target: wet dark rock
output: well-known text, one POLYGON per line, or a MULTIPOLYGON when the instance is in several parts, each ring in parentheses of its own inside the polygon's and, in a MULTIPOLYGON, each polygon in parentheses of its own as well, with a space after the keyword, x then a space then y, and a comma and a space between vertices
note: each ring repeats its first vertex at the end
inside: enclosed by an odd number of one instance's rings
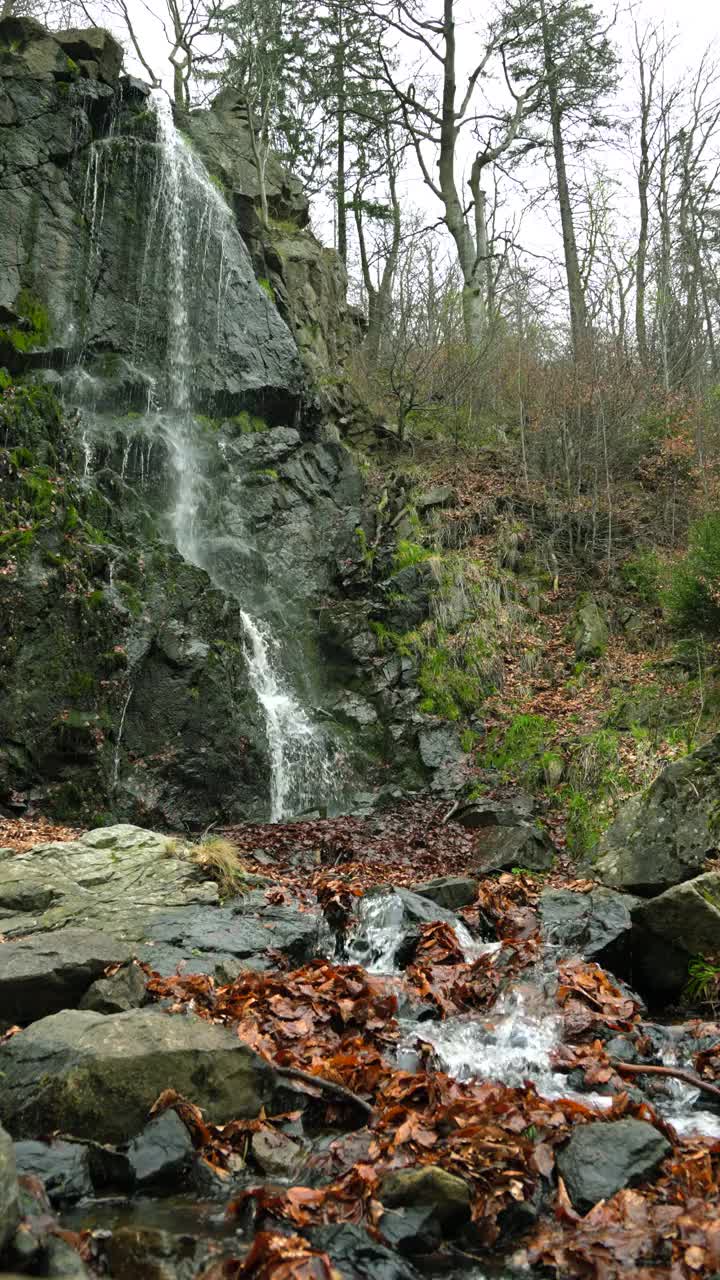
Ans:
POLYGON ((594 873, 607 885, 649 897, 696 876, 704 870, 707 858, 718 851, 718 832, 716 816, 717 795, 720 790, 720 735, 716 735, 701 749, 665 768, 648 790, 625 804, 601 841, 594 864, 594 873))
POLYGON ((18 1173, 35 1175, 41 1179, 52 1206, 62 1208, 94 1193, 88 1150, 83 1144, 59 1140, 49 1142, 35 1141, 21 1141, 16 1144, 15 1149, 18 1173))
POLYGON ((720 938, 720 872, 710 872, 672 887, 657 897, 637 904, 632 914, 634 928, 633 943, 633 979, 649 999, 672 999, 681 993, 687 981, 689 960, 698 955, 712 955, 717 949, 720 938))
POLYGON ((78 1253, 69 1242, 56 1235, 47 1235, 45 1246, 45 1274, 51 1280, 90 1280, 90 1272, 82 1261, 78 1253))
POLYGON ((455 914, 432 900, 410 890, 398 887, 392 889, 378 888, 370 890, 361 901, 357 924, 349 936, 348 943, 353 961, 368 965, 381 959, 402 968, 412 961, 421 935, 419 925, 442 921, 456 930, 460 922, 455 914))
POLYGON ((410 1265, 389 1249, 374 1241, 363 1227, 351 1224, 333 1224, 307 1229, 304 1233, 316 1249, 326 1252, 345 1280, 392 1280, 418 1280, 418 1272, 410 1265))
POLYGON ((2 1127, 0 1127, 0 1254, 15 1230, 19 1218, 18 1202, 18 1191, 15 1155, 12 1140, 2 1127))
POLYGON ((268 952, 272 949, 284 956, 294 965, 301 965, 316 955, 320 944, 321 917, 292 907, 270 905, 262 894, 238 899, 235 903, 212 910, 186 908, 156 916, 149 934, 151 941, 138 948, 140 957, 162 974, 172 974, 180 963, 191 963, 194 972, 213 973, 218 965, 231 965, 227 972, 232 972, 231 959, 242 961, 245 968, 263 968, 269 966, 268 952))
POLYGON ((418 512, 424 512, 434 508, 442 508, 453 505, 457 499, 456 493, 450 485, 437 485, 415 497, 414 504, 418 512))
POLYGON ((107 935, 77 928, 68 928, 18 941, 7 942, 0 946, 0 1006, 4 1015, 16 1022, 25 1024, 66 1008, 74 1007, 94 980, 100 977, 109 965, 129 960, 128 946, 107 935))
POLYGON ((473 869, 483 875, 494 871, 511 870, 517 867, 533 871, 548 871, 554 864, 556 851, 550 839, 540 827, 526 822, 520 822, 513 826, 500 825, 491 827, 484 831, 483 836, 473 860, 473 869))
POLYGON ((150 1108, 164 1088, 173 1088, 205 1109, 208 1119, 222 1123, 239 1116, 255 1116, 270 1099, 274 1080, 272 1069, 239 1041, 230 1030, 191 1015, 171 1016, 152 1008, 105 1016, 87 1011, 66 1011, 41 1020, 0 1047, 0 1068, 4 1087, 0 1096, 0 1119, 15 1137, 30 1137, 56 1129, 103 1142, 121 1142, 136 1136, 143 1126, 150 1108))
POLYGON ((604 611, 596 601, 588 600, 578 609, 574 632, 575 654, 578 661, 592 661, 602 656, 607 647, 609 636, 609 629, 604 611))
POLYGON ((469 1185, 462 1179, 435 1165, 413 1169, 405 1169, 387 1174, 382 1182, 379 1197, 383 1205, 389 1208, 421 1206, 430 1206, 444 1230, 457 1229, 470 1219, 471 1191, 469 1185))
POLYGON ((631 1119, 609 1122, 593 1122, 576 1128, 566 1147, 557 1156, 558 1171, 563 1178, 574 1206, 582 1212, 588 1212, 598 1201, 608 1198, 623 1188, 651 1180, 661 1161, 671 1152, 671 1146, 661 1133, 648 1123, 631 1119))
POLYGON ((428 898, 440 906, 455 911, 463 907, 472 905, 476 901, 479 881, 473 878, 465 876, 442 876, 429 881, 413 886, 412 891, 422 897, 428 898))
POLYGON ((504 799, 479 798, 463 804, 453 817, 454 821, 469 829, 479 829, 500 826, 514 826, 531 818, 535 807, 532 797, 523 792, 518 792, 504 799))
POLYGON ((303 1147, 286 1134, 276 1130, 264 1129, 253 1135, 251 1147, 253 1160, 263 1174, 269 1178, 279 1177, 284 1178, 292 1178, 297 1170, 303 1158, 303 1147))
POLYGON ((421 1255, 431 1253, 442 1243, 442 1231, 433 1206, 424 1206, 408 1207, 386 1211, 380 1221, 379 1228, 381 1235, 386 1244, 405 1256, 421 1255))
POLYGON ((146 992, 146 978, 144 972, 137 964, 132 963, 122 967, 109 977, 99 979, 91 985, 79 1003, 78 1008, 105 1014, 119 1013, 142 1007, 149 999, 146 992))
POLYGON ((113 1280, 137 1280, 141 1276, 146 1280, 189 1280, 198 1273, 196 1268, 198 1241, 190 1234, 183 1235, 153 1227, 127 1225, 118 1228, 110 1233, 103 1246, 103 1256, 113 1280))
POLYGON ((143 1130, 129 1145, 127 1153, 129 1164, 138 1187, 162 1184, 166 1185, 174 1183, 188 1170, 191 1163, 194 1149, 191 1136, 186 1126, 174 1110, 168 1109, 148 1123, 143 1130))
POLYGON ((641 927, 688 956, 714 953, 720 942, 720 872, 712 871, 666 890, 663 894, 636 906, 633 912, 633 920, 641 927))
POLYGON ((564 952, 578 953, 610 969, 616 964, 627 961, 632 939, 632 911, 638 902, 637 898, 605 888, 598 888, 586 893, 577 893, 567 890, 547 890, 542 893, 539 903, 544 940, 564 952))

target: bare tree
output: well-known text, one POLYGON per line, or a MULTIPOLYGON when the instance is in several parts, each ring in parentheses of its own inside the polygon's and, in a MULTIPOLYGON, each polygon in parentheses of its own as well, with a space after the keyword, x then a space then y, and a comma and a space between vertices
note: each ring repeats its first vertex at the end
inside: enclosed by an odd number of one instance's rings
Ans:
POLYGON ((487 320, 487 264, 493 250, 488 241, 485 194, 482 183, 485 172, 517 145, 523 123, 536 106, 538 86, 532 84, 517 93, 504 60, 502 38, 495 32, 488 32, 481 54, 459 88, 458 81, 455 0, 437 0, 433 15, 417 0, 370 0, 376 13, 381 14, 387 27, 404 41, 412 41, 421 56, 422 67, 414 77, 400 78, 384 50, 380 50, 385 82, 397 101, 403 125, 416 156, 426 186, 442 205, 444 222, 454 242, 463 283, 462 298, 466 341, 478 349, 483 345, 487 320), (507 110, 479 112, 474 107, 481 83, 494 59, 498 64, 512 104, 507 110), (467 198, 458 175, 458 146, 461 136, 480 134, 483 127, 486 131, 475 152, 467 182, 467 198), (433 171, 437 155, 437 178, 433 171))

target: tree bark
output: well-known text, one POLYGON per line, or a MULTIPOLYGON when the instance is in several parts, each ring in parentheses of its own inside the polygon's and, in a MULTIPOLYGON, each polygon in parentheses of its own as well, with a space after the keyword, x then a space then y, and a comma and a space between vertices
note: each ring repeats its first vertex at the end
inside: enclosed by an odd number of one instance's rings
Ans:
POLYGON ((572 345, 576 361, 587 348, 589 333, 587 307, 580 268, 574 224, 572 204, 567 173, 563 132, 562 110, 557 89, 557 70, 555 65, 545 0, 540 0, 544 63, 549 101, 558 198, 560 213, 570 312, 572 345))
POLYGON ((344 266, 347 266, 346 154, 346 89, 345 80, 346 68, 343 5, 339 4, 337 10, 337 16, 335 62, 337 121, 336 193, 337 251, 344 266))

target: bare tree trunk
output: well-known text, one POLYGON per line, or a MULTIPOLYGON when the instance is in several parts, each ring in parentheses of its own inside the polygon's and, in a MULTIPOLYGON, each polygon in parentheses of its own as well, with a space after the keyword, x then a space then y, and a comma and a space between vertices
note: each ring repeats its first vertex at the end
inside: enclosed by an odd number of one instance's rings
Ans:
POLYGON ((337 7, 337 17, 335 61, 337 120, 336 189, 337 251, 343 264, 347 267, 346 153, 346 90, 345 79, 346 71, 345 56, 344 17, 342 3, 337 7))
POLYGON ((562 111, 557 90, 557 75, 550 38, 550 33, 545 0, 540 2, 545 71, 548 91, 557 186, 570 310, 572 344, 576 359, 585 351, 589 337, 589 330, 587 308, 580 269, 574 224, 572 204, 567 173, 562 123, 562 111))

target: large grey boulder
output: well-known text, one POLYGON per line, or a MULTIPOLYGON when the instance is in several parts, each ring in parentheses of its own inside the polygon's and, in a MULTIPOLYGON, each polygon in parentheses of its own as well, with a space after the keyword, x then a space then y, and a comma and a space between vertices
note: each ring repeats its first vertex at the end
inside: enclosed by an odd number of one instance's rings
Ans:
POLYGON ((672 887, 659 896, 638 904, 633 911, 632 977, 637 986, 657 998, 672 999, 681 993, 687 981, 689 963, 694 956, 714 955, 720 946, 720 872, 710 872, 672 887))
POLYGON ((163 1090, 173 1088, 204 1109, 209 1119, 221 1123, 237 1117, 255 1117, 271 1097, 275 1075, 267 1063, 241 1043, 231 1030, 190 1015, 171 1015, 154 1008, 106 1016, 87 1011, 66 1011, 38 1021, 0 1048, 0 1071, 4 1085, 0 1094, 0 1118, 14 1137, 25 1138, 58 1129, 77 1136, 113 1143, 126 1141, 141 1131, 152 1105, 163 1090))
POLYGON ((52 933, 35 935, 25 939, 0 945, 0 1009, 5 1018, 23 1024, 76 1005, 94 980, 100 977, 108 966, 129 960, 129 948, 110 936, 79 928, 65 928, 52 933))
POLYGON ((454 911, 473 904, 477 897, 479 881, 473 877, 465 876, 441 876, 414 886, 412 891, 422 897, 427 898, 442 907, 454 911))
POLYGON ((565 952, 576 952, 609 968, 625 960, 632 938, 632 911, 639 901, 635 897, 602 887, 586 893, 576 893, 569 890, 555 889, 543 891, 539 903, 543 936, 545 941, 565 952))
POLYGON ((58 1140, 49 1142, 32 1140, 17 1142, 15 1149, 18 1174, 30 1174, 40 1178, 50 1201, 55 1206, 61 1208, 73 1203, 79 1199, 92 1196, 94 1190, 88 1149, 81 1143, 58 1140))
POLYGON ((513 826, 493 826, 484 830, 476 848, 471 869, 482 876, 497 871, 521 868, 533 871, 546 871, 551 869, 554 863, 556 852, 551 840, 540 827, 530 822, 519 822, 513 826))
POLYGON ((388 1173, 381 1184, 379 1195, 382 1204, 390 1208, 423 1205, 431 1206, 441 1224, 447 1228, 456 1227, 469 1220, 472 1195, 470 1187, 464 1180, 436 1165, 429 1165, 418 1168, 404 1169, 388 1173))
POLYGON ((715 953, 720 947, 720 872, 713 871, 673 887, 657 897, 637 905, 633 912, 634 922, 674 947, 690 955, 715 953))
POLYGON ((197 904, 210 905, 218 903, 218 889, 189 858, 187 845, 163 835, 126 824, 93 830, 74 841, 45 844, 0 863, 0 933, 10 938, 80 924, 133 942, 145 938, 155 918, 173 908, 197 904))
POLYGON ((582 1212, 587 1212, 599 1201, 610 1197, 623 1188, 648 1180, 652 1177, 661 1161, 671 1152, 671 1145, 660 1132, 648 1123, 632 1119, 610 1122, 594 1122, 576 1127, 567 1145, 558 1155, 557 1166, 574 1206, 582 1212))
POLYGON ((7 1132, 0 1125, 0 1255, 13 1234, 17 1225, 19 1215, 18 1204, 18 1188, 16 1172, 16 1164, 13 1143, 7 1132))
POLYGON ((609 631, 605 614, 595 600, 589 600, 580 607, 577 614, 574 633, 575 649, 576 658, 580 661, 594 660, 600 657, 606 650, 609 637, 609 631))
POLYGON ((601 841, 594 864, 594 874, 607 885, 648 896, 660 893, 671 886, 692 878, 704 869, 707 858, 718 851, 720 844, 717 817, 717 799, 720 792, 720 734, 716 736, 701 749, 665 768, 648 790, 625 804, 601 841))

